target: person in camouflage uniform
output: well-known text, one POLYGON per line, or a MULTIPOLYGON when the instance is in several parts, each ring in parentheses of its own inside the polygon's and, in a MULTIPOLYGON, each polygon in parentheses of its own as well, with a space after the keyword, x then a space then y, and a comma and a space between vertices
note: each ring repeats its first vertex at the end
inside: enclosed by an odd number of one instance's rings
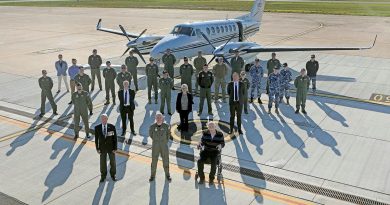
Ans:
POLYGON ((246 77, 246 73, 245 71, 241 71, 240 76, 240 80, 245 86, 245 90, 243 98, 244 108, 244 113, 247 114, 248 114, 248 91, 250 87, 250 82, 246 77))
POLYGON ((218 64, 214 65, 213 69, 213 73, 215 78, 214 88, 215 96, 215 100, 216 102, 219 98, 219 89, 221 86, 222 93, 222 97, 223 103, 226 103, 226 78, 225 80, 227 73, 227 67, 225 63, 223 62, 223 58, 218 58, 218 64))
POLYGON ((100 67, 102 64, 102 59, 100 55, 97 55, 97 50, 95 49, 93 49, 93 54, 89 56, 88 61, 89 66, 90 64, 91 72, 92 82, 91 91, 95 90, 94 89, 95 83, 95 77, 97 78, 98 82, 98 83, 100 90, 102 90, 101 75, 100 71, 100 67))
POLYGON ((88 110, 90 111, 89 115, 93 115, 92 110, 93 109, 92 105, 92 101, 90 96, 88 92, 83 90, 81 82, 76 85, 77 91, 72 94, 72 101, 74 105, 74 123, 75 127, 74 129, 75 135, 74 139, 77 139, 79 136, 80 125, 79 127, 80 120, 80 116, 82 120, 83 120, 85 128, 86 136, 87 138, 91 138, 90 137, 89 133, 88 110))
POLYGON ((278 114, 279 114, 279 109, 278 111, 280 94, 281 84, 281 76, 279 71, 279 67, 275 66, 274 70, 275 71, 268 76, 269 86, 269 95, 268 112, 270 115, 273 102, 275 102, 275 113, 278 114))
POLYGON ((113 99, 113 103, 115 106, 115 94, 116 96, 115 89, 115 79, 117 75, 117 74, 114 68, 111 67, 111 65, 110 61, 107 61, 106 64, 107 67, 103 70, 103 76, 105 79, 106 100, 105 106, 106 104, 107 106, 110 102, 109 97, 110 90, 111 91, 112 99, 113 99))
MULTIPOLYGON (((271 58, 271 59, 267 61, 267 66, 268 76, 272 73, 273 73, 274 68, 277 67, 278 67, 278 70, 281 66, 280 62, 277 58, 276 60, 276 53, 272 53, 271 58)), ((266 93, 269 94, 269 82, 267 81, 266 89, 266 93)))
POLYGON ((90 76, 84 73, 84 68, 81 66, 80 65, 79 72, 75 77, 76 84, 79 83, 81 83, 83 87, 83 90, 89 92, 89 87, 92 81, 91 80, 90 76))
POLYGON ((134 51, 132 50, 130 50, 129 55, 125 60, 125 64, 126 64, 128 70, 133 78, 134 85, 135 87, 135 91, 139 91, 138 84, 137 67, 139 63, 138 59, 134 55, 134 51))
POLYGON ((184 57, 184 64, 181 65, 180 68, 181 81, 181 85, 186 84, 187 84, 188 88, 188 92, 191 93, 192 93, 192 77, 194 73, 194 70, 192 65, 188 63, 188 58, 186 57, 184 57))
POLYGON ((129 83, 129 85, 131 85, 131 81, 132 77, 131 73, 127 71, 127 69, 126 65, 121 65, 121 72, 117 74, 116 79, 116 81, 120 89, 118 90, 123 90, 123 83, 124 81, 128 81, 129 83))
POLYGON ((45 110, 46 98, 48 99, 53 110, 53 114, 56 115, 58 115, 57 110, 57 106, 55 102, 52 94, 53 82, 51 78, 47 76, 47 72, 46 70, 42 70, 42 77, 38 79, 39 85, 39 86, 41 89, 41 100, 40 117, 43 117, 45 113, 45 110))
POLYGON ((150 59, 150 63, 146 65, 146 69, 145 70, 147 78, 148 92, 148 103, 151 104, 151 93, 152 87, 154 90, 155 104, 157 104, 158 96, 158 76, 159 78, 158 70, 158 66, 154 63, 154 59, 151 57, 150 59))
POLYGON ((236 72, 236 73, 240 74, 242 70, 245 64, 245 63, 243 59, 239 54, 239 52, 240 51, 236 50, 234 51, 235 55, 231 60, 230 62, 232 70, 231 75, 232 77, 232 74, 236 72))
MULTIPOLYGON (((198 51, 198 55, 194 60, 194 66, 196 70, 195 73, 196 78, 201 71, 202 71, 203 67, 204 64, 208 64, 207 63, 206 59, 202 56, 202 51, 198 51)), ((199 87, 198 82, 199 81, 195 80, 195 94, 199 93, 198 92, 199 87)))
MULTIPOLYGON (((176 59, 174 55, 172 54, 170 49, 167 49, 165 54, 162 57, 162 61, 164 64, 164 70, 167 70, 169 74, 169 75, 173 80, 174 78, 174 66, 176 62, 176 59)), ((173 87, 172 89, 174 89, 173 87)))
POLYGON ((255 91, 257 91, 257 96, 259 104, 262 104, 261 97, 261 81, 264 74, 264 70, 259 59, 255 59, 255 64, 250 68, 249 73, 251 77, 252 82, 251 83, 251 96, 250 103, 253 103, 253 100, 255 96, 255 91))
POLYGON ((160 78, 159 80, 160 94, 161 100, 160 111, 163 115, 164 113, 164 111, 165 103, 167 104, 168 115, 172 115, 171 108, 171 95, 172 87, 174 86, 173 79, 169 77, 168 71, 164 70, 163 73, 163 78, 160 78))
POLYGON ((301 69, 300 74, 301 75, 297 76, 294 82, 294 84, 297 90, 296 93, 296 109, 295 113, 298 114, 301 106, 302 109, 302 113, 304 114, 307 114, 305 108, 307 93, 309 88, 310 82, 310 78, 306 75, 306 71, 305 69, 301 69))
POLYGON ((280 103, 282 103, 283 97, 284 95, 286 99, 286 104, 290 105, 289 104, 290 94, 289 92, 290 88, 290 83, 292 80, 292 73, 287 63, 285 63, 283 64, 283 68, 280 72, 281 76, 281 84, 280 99, 280 103))

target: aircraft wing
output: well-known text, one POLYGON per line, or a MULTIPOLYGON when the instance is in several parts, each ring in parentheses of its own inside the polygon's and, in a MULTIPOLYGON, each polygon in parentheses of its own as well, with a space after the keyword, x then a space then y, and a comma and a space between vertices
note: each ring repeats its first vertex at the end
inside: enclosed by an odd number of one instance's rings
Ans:
MULTIPOLYGON (((113 34, 125 36, 125 34, 120 30, 111 29, 107 28, 103 28, 102 25, 102 19, 99 19, 98 23, 97 24, 96 29, 99 31, 101 31, 113 34)), ((127 36, 132 38, 136 38, 139 37, 139 34, 132 33, 126 32, 127 36)))
POLYGON ((239 51, 243 51, 248 53, 252 53, 257 52, 257 53, 266 52, 283 52, 302 51, 327 51, 346 50, 364 50, 373 48, 375 44, 377 37, 377 35, 372 45, 368 47, 267 47, 255 46, 247 48, 242 49, 239 51))

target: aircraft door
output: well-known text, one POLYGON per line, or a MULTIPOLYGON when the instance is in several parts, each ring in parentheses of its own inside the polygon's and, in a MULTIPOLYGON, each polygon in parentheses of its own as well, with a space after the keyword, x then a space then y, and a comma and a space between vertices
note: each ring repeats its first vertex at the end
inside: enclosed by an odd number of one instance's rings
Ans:
POLYGON ((243 31, 243 27, 242 22, 238 21, 237 23, 239 34, 239 42, 240 42, 244 41, 243 31))

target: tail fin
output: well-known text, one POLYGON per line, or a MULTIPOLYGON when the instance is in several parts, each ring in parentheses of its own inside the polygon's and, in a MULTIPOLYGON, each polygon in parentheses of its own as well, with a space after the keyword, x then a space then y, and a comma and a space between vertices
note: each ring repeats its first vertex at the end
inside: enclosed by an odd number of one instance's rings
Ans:
POLYGON ((239 17, 237 19, 245 20, 249 20, 261 22, 262 18, 264 12, 265 0, 255 0, 255 1, 250 13, 239 17))

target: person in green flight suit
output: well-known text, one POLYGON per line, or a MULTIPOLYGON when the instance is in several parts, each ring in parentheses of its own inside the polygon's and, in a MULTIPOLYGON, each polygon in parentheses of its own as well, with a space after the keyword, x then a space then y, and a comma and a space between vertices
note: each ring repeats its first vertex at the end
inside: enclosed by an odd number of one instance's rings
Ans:
POLYGON ((84 73, 84 69, 81 65, 79 68, 79 72, 75 77, 76 84, 79 83, 81 83, 83 87, 83 90, 89 92, 89 87, 92 81, 91 80, 90 76, 84 73))
POLYGON ((231 58, 230 62, 232 70, 231 75, 232 78, 232 74, 236 72, 236 73, 240 74, 245 64, 244 60, 243 59, 239 54, 239 51, 237 50, 234 51, 235 56, 232 58, 231 58))
POLYGON ((154 63, 154 59, 151 57, 150 59, 150 63, 146 65, 146 69, 145 70, 147 79, 148 91, 148 103, 151 104, 151 93, 152 87, 154 90, 155 104, 157 104, 158 96, 158 76, 159 78, 158 70, 158 66, 154 63))
POLYGON ((74 139, 77 139, 79 136, 80 125, 79 127, 80 120, 80 116, 82 120, 83 120, 87 139, 88 138, 90 138, 89 132, 88 111, 89 109, 89 115, 93 115, 92 110, 93 109, 91 97, 87 91, 84 91, 81 83, 76 84, 77 91, 72 94, 72 101, 74 105, 74 123, 75 127, 74 128, 75 135, 74 139))
POLYGON ((125 60, 125 63, 129 72, 130 72, 132 77, 133 77, 134 87, 135 85, 135 91, 138 91, 139 89, 138 84, 137 67, 139 63, 138 58, 134 56, 134 51, 132 50, 130 50, 129 55, 125 60))
POLYGON ((246 73, 245 71, 241 71, 240 76, 240 80, 245 86, 245 90, 243 98, 244 108, 244 113, 247 114, 248 114, 248 91, 250 87, 250 81, 246 77, 246 73))
POLYGON ((169 77, 168 71, 164 70, 163 73, 163 78, 160 78, 159 80, 160 94, 161 100, 160 111, 163 115, 164 113, 164 111, 165 103, 167 104, 168 115, 172 115, 171 108, 171 97, 172 87, 174 86, 173 79, 169 77))
POLYGON ((97 50, 95 49, 94 48, 92 52, 93 54, 89 56, 88 61, 89 66, 90 64, 91 72, 92 82, 91 91, 95 90, 94 89, 95 83, 95 77, 97 78, 100 91, 102 91, 101 74, 100 67, 102 64, 102 59, 100 55, 97 55, 97 50))
POLYGON ((149 129, 149 135, 152 139, 152 154, 151 171, 151 175, 149 179, 149 183, 155 180, 158 159, 161 154, 161 156, 162 160, 166 178, 170 183, 172 179, 170 176, 169 169, 169 149, 168 144, 170 136, 170 126, 166 123, 164 121, 164 117, 161 113, 157 113, 155 117, 156 121, 156 122, 151 125, 149 129))
MULTIPOLYGON (((167 70, 169 74, 169 75, 173 80, 174 78, 174 66, 176 62, 176 59, 174 55, 172 54, 170 49, 167 49, 165 54, 162 57, 162 61, 164 64, 164 70, 167 70)), ((173 87, 172 89, 174 89, 173 87)))
POLYGON ((123 64, 122 66, 121 64, 121 72, 117 74, 116 79, 116 81, 120 89, 118 90, 123 90, 123 83, 124 81, 128 81, 130 85, 131 83, 132 76, 131 73, 127 71, 127 66, 123 64))
POLYGON ((114 68, 111 67, 111 62, 107 60, 106 65, 107 66, 103 71, 103 76, 105 79, 106 100, 105 106, 106 104, 107 106, 110 102, 109 97, 110 90, 111 91, 112 99, 113 99, 113 103, 115 106, 115 95, 116 97, 115 88, 115 79, 117 75, 117 74, 114 68))
POLYGON ((307 75, 306 73, 306 69, 301 69, 300 74, 301 75, 297 76, 294 82, 294 84, 297 90, 296 91, 296 109, 295 113, 298 114, 300 109, 301 108, 302 108, 302 112, 303 114, 307 114, 306 109, 305 111, 306 99, 307 95, 310 84, 310 79, 307 75))
POLYGON ((186 84, 187 84, 188 88, 188 92, 191 93, 192 93, 192 77, 194 73, 194 70, 192 65, 188 63, 188 58, 186 57, 184 57, 184 64, 181 65, 180 68, 181 81, 181 85, 186 84))
POLYGON ((48 99, 53 110, 53 114, 56 115, 58 115, 57 110, 57 106, 55 102, 52 94, 53 82, 51 78, 47 76, 47 72, 46 70, 42 70, 42 77, 39 78, 38 83, 39 81, 39 86, 41 89, 41 100, 40 117, 43 117, 45 113, 45 110, 46 98, 48 99))
POLYGON ((214 76, 212 72, 208 71, 208 66, 206 63, 203 67, 203 69, 198 75, 197 80, 200 87, 200 101, 198 115, 199 117, 202 113, 203 109, 204 100, 207 99, 208 110, 208 114, 211 115, 213 115, 212 111, 211 100, 211 87, 214 81, 214 76))
MULTIPOLYGON (((198 55, 194 60, 194 66, 196 70, 195 71, 195 76, 197 77, 200 72, 202 71, 203 67, 204 64, 208 64, 207 63, 206 59, 202 56, 202 51, 198 51, 198 55)), ((195 80, 195 94, 199 93, 198 92, 199 87, 198 82, 199 81, 195 80)))
POLYGON ((222 93, 222 97, 223 103, 226 103, 226 78, 225 80, 228 70, 226 65, 224 62, 222 57, 221 57, 219 58, 218 59, 218 64, 214 65, 213 69, 213 73, 215 78, 215 84, 214 82, 215 90, 214 88, 215 96, 215 101, 217 101, 219 97, 219 89, 221 86, 222 93))

